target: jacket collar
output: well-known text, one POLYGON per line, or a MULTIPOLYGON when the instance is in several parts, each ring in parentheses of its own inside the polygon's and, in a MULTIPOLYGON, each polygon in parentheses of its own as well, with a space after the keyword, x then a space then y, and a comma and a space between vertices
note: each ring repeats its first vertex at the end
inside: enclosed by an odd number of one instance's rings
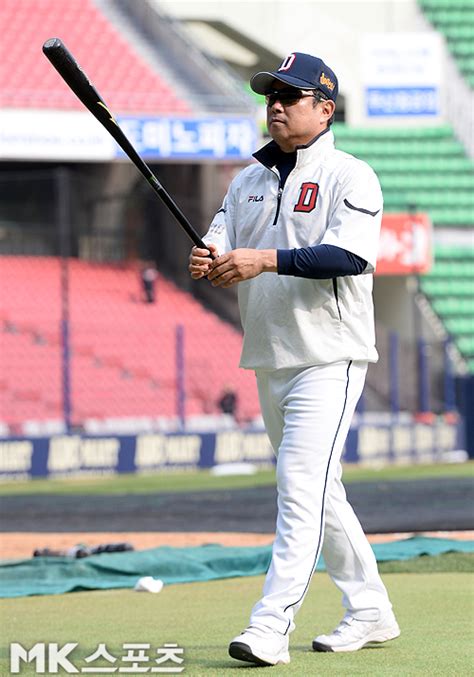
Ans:
MULTIPOLYGON (((300 166, 309 162, 313 162, 319 157, 326 153, 328 149, 334 148, 334 135, 330 128, 326 128, 306 145, 297 146, 296 150, 297 154, 296 166, 300 166)), ((253 157, 263 165, 270 169, 276 165, 283 152, 275 141, 273 140, 253 154, 253 157)))

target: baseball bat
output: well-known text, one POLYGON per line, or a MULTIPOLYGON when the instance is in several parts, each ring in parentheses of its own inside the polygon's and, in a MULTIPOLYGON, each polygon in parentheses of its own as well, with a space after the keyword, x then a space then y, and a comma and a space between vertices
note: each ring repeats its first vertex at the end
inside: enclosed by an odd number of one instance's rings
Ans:
POLYGON ((107 130, 145 178, 151 187, 163 202, 196 246, 200 248, 209 249, 182 211, 151 170, 139 155, 117 123, 103 100, 75 59, 59 38, 52 38, 45 42, 42 49, 45 55, 67 84, 83 104, 107 130))

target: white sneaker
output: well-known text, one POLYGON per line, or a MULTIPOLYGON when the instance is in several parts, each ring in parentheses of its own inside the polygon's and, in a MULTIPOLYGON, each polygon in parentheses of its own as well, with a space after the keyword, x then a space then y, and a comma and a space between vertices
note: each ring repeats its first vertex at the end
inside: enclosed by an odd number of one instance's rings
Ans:
POLYGON ((288 635, 284 635, 263 626, 250 626, 239 635, 232 640, 229 646, 229 655, 236 659, 261 665, 289 664, 290 660, 288 649, 289 643, 288 635))
POLYGON ((327 652, 346 652, 355 651, 372 642, 384 642, 395 638, 400 635, 400 630, 398 624, 392 611, 390 610, 383 617, 376 621, 359 620, 347 614, 331 635, 320 635, 313 640, 312 646, 314 651, 327 652))

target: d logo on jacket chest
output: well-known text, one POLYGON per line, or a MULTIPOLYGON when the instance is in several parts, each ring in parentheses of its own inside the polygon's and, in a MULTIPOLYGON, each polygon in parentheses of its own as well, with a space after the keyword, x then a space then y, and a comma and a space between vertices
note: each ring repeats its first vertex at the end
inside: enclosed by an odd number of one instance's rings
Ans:
POLYGON ((315 208, 317 200, 319 189, 319 184, 311 182, 304 182, 301 186, 298 201, 294 208, 294 212, 311 212, 315 208))

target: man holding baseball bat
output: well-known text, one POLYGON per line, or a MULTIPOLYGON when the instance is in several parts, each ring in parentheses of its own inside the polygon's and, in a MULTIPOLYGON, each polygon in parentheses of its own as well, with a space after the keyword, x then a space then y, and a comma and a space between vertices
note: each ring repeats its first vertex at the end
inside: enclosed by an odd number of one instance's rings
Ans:
POLYGON ((273 140, 255 154, 257 162, 244 169, 234 180, 204 239, 208 249, 193 247, 188 269, 195 280, 206 276, 214 286, 229 287, 237 284, 244 335, 241 367, 255 370, 263 419, 277 459, 278 516, 271 564, 264 583, 263 596, 252 609, 249 627, 231 642, 228 653, 234 658, 262 665, 289 663, 289 633, 295 628, 294 618, 303 601, 321 551, 328 572, 341 592, 346 614, 332 634, 316 636, 312 645, 315 651, 355 651, 371 642, 384 642, 400 634, 386 590, 378 573, 375 557, 358 520, 346 498, 340 460, 353 413, 363 389, 368 363, 376 361, 372 292, 372 274, 375 268, 383 202, 378 178, 366 163, 335 149, 331 128, 339 85, 335 74, 320 58, 297 52, 288 55, 275 72, 259 72, 251 80, 252 89, 266 97, 268 130, 273 140))

